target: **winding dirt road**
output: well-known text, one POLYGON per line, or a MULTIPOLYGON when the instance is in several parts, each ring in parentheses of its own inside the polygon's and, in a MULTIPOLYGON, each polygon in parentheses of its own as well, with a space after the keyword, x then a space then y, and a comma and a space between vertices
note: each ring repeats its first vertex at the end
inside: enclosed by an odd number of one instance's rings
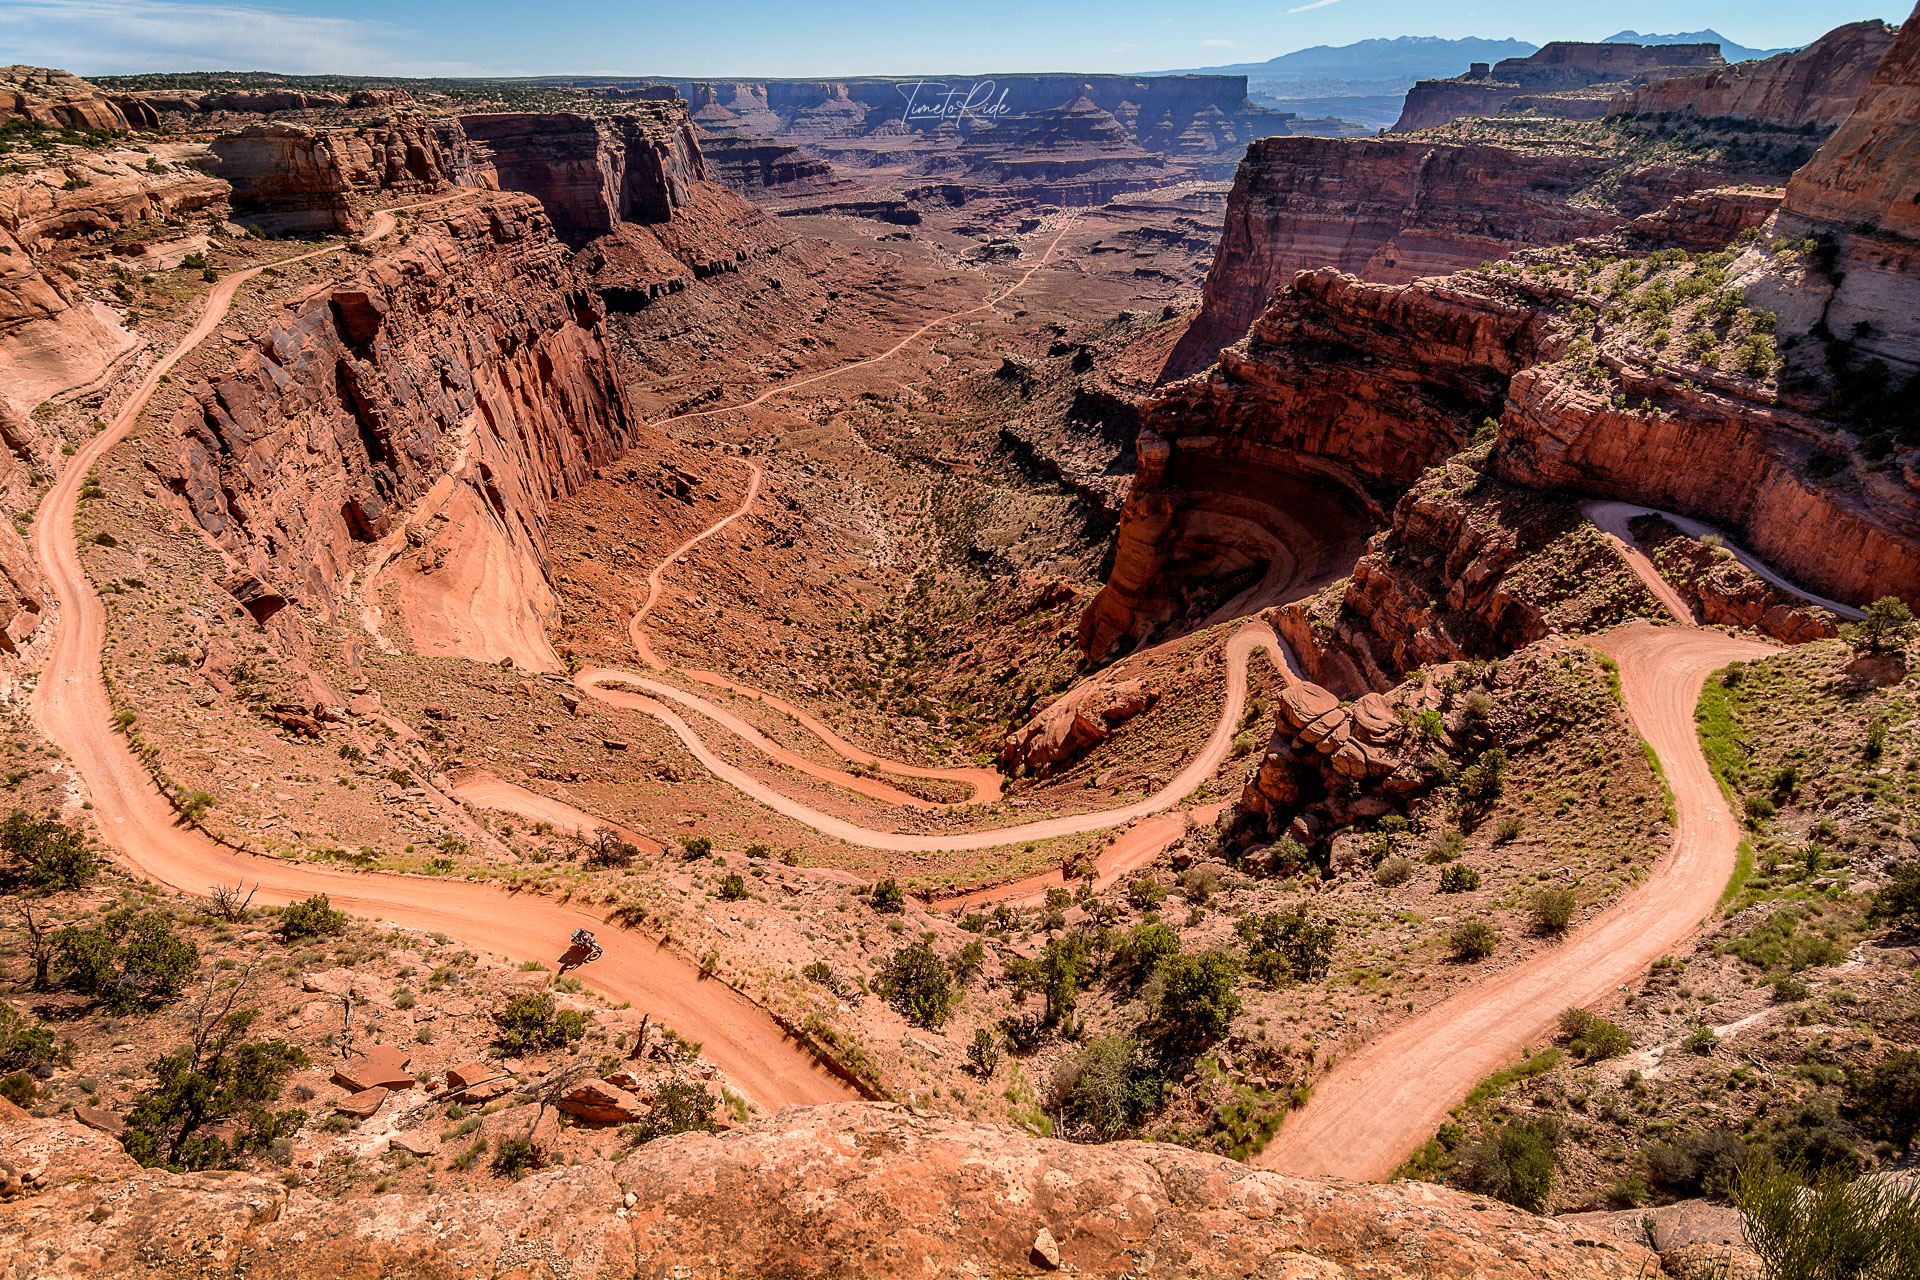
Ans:
POLYGON ((1451 1108, 1478 1082, 1517 1058, 1525 1046, 1546 1044, 1561 1012, 1571 1006, 1593 1006, 1688 939, 1713 910, 1735 867, 1740 831, 1700 751, 1692 712, 1707 674, 1732 661, 1757 658, 1778 650, 1775 645, 1709 631, 1639 622, 1597 637, 1594 645, 1618 661, 1628 713, 1665 765, 1678 815, 1673 847, 1645 882, 1548 952, 1475 984, 1401 1024, 1338 1064, 1317 1086, 1310 1104, 1289 1119, 1254 1163, 1292 1174, 1374 1180, 1389 1178, 1400 1162, 1433 1134, 1451 1108))
MULTIPOLYGON (((204 895, 217 883, 256 882, 261 904, 283 903, 326 892, 335 906, 356 915, 445 934, 512 960, 553 962, 574 928, 599 929, 606 960, 591 973, 591 985, 613 1000, 627 1000, 696 1042, 742 1092, 766 1108, 847 1100, 856 1095, 780 1029, 766 1013, 719 982, 702 980, 692 963, 668 949, 614 927, 584 909, 467 882, 349 872, 237 853, 181 825, 149 776, 112 728, 112 709, 100 672, 106 615, 80 564, 74 529, 78 491, 92 465, 131 431, 160 379, 215 328, 239 287, 261 268, 229 275, 210 292, 200 319, 169 355, 156 364, 108 427, 81 447, 42 503, 32 532, 34 553, 61 608, 60 624, 32 704, 35 723, 62 750, 85 785, 103 836, 130 870, 186 892, 204 895)), ((393 211, 377 215, 366 239, 384 237, 394 226, 393 211)))

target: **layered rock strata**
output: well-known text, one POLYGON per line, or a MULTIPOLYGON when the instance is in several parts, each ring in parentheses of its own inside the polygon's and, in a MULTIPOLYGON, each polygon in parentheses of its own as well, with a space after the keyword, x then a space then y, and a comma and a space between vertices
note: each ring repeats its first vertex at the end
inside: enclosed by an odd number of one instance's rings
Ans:
POLYGON ((632 422, 602 329, 603 310, 535 200, 500 194, 427 214, 407 244, 374 260, 359 276, 315 293, 259 338, 238 365, 198 389, 173 420, 180 467, 171 479, 198 525, 225 551, 235 582, 253 581, 315 618, 328 619, 348 603, 342 591, 357 553, 371 547, 370 575, 394 581, 417 649, 538 667, 553 665, 540 622, 553 610, 544 543, 546 510, 627 446, 632 422))
POLYGON ((1759 61, 1739 63, 1704 73, 1656 81, 1616 95, 1608 105, 1608 114, 1638 116, 1677 114, 1708 120, 1733 120, 1784 129, 1833 128, 1848 118, 1894 40, 1894 30, 1881 20, 1869 20, 1840 26, 1807 47, 1759 61))
POLYGON ((58 128, 101 130, 124 130, 130 127, 127 117, 106 93, 93 84, 62 70, 15 64, 0 68, 0 125, 19 119, 58 128))
POLYGON ((594 1162, 537 1171, 517 1182, 426 1197, 388 1195, 344 1205, 250 1174, 178 1175, 135 1167, 111 1139, 72 1120, 0 1116, 25 1195, 0 1209, 0 1248, 39 1272, 80 1257, 102 1279, 202 1268, 206 1257, 244 1257, 254 1278, 405 1273, 425 1280, 529 1268, 586 1280, 615 1280, 676 1270, 721 1277, 1032 1273, 1043 1270, 1175 1278, 1260 1273, 1285 1257, 1290 1274, 1329 1277, 1357 1272, 1381 1280, 1631 1280, 1659 1262, 1633 1243, 1596 1243, 1550 1219, 1430 1184, 1332 1185, 1285 1177, 1213 1155, 1147 1142, 1078 1146, 877 1103, 800 1108, 724 1135, 689 1133, 644 1144, 616 1164, 594 1162))
POLYGON ((1850 336, 1863 356, 1892 362, 1910 372, 1920 367, 1920 187, 1920 25, 1918 8, 1882 59, 1854 111, 1789 183, 1778 221, 1778 234, 1826 236, 1836 245, 1835 270, 1826 274, 1826 295, 1809 302, 1829 331, 1850 336))
POLYGON ((1507 109, 1529 110, 1565 118, 1592 119, 1608 114, 1613 97, 1630 86, 1716 69, 1726 65, 1716 44, 1638 45, 1634 44, 1551 42, 1527 57, 1505 59, 1484 70, 1450 79, 1420 81, 1408 92, 1395 132, 1432 128, 1465 116, 1494 116, 1507 109))
POLYGON ((1241 576, 1256 564, 1275 587, 1275 565, 1288 583, 1305 582, 1352 564, 1356 539, 1431 465, 1465 447, 1482 418, 1498 413, 1509 379, 1533 362, 1556 354, 1564 334, 1547 312, 1511 306, 1466 281, 1428 280, 1404 287, 1371 285, 1331 269, 1304 273, 1268 307, 1244 342, 1225 351, 1213 372, 1165 387, 1145 408, 1135 477, 1122 511, 1112 573, 1080 624, 1081 648, 1098 661, 1191 611, 1183 602, 1198 584, 1241 576))
POLYGON ((361 126, 319 127, 276 122, 253 124, 213 140, 217 174, 232 186, 234 210, 256 225, 273 232, 356 234, 365 228, 372 200, 385 193, 428 193, 451 181, 438 127, 422 117, 401 117, 361 126))

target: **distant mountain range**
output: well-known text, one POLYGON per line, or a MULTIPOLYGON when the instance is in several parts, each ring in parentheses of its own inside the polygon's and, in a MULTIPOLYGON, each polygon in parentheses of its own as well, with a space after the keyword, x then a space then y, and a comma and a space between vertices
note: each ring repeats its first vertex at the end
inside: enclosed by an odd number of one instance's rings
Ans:
POLYGON ((1343 46, 1316 46, 1291 52, 1263 62, 1225 65, 1153 74, 1245 74, 1251 83, 1291 81, 1407 81, 1449 77, 1465 73, 1472 62, 1490 62, 1532 54, 1539 47, 1525 41, 1405 36, 1369 39, 1343 46))
POLYGON ((1780 53, 1791 51, 1787 48, 1758 49, 1736 44, 1710 28, 1701 31, 1667 34, 1640 33, 1632 30, 1624 30, 1605 38, 1604 43, 1626 43, 1648 45, 1699 43, 1719 43, 1723 57, 1728 63, 1768 58, 1780 53))

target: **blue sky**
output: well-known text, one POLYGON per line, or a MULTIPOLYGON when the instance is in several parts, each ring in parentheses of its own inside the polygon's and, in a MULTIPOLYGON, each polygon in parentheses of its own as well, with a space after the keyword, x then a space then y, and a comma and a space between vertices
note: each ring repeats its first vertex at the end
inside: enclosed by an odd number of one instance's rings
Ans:
POLYGON ((96 74, 150 70, 229 69, 421 75, 576 73, 736 77, 1066 70, 1125 72, 1263 60, 1298 48, 1396 35, 1515 37, 1541 43, 1551 39, 1597 39, 1624 28, 1657 33, 1712 28, 1753 48, 1803 44, 1839 23, 1873 17, 1901 21, 1906 11, 1867 0, 1842 0, 1832 7, 1780 0, 1628 0, 1573 5, 1504 0, 1454 4, 1425 0, 1201 0, 1106 0, 1102 3, 1047 3, 1042 0, 977 0, 960 4, 875 3, 870 0, 820 0, 812 5, 748 0, 610 3, 579 0, 146 0, 0 0, 0 64, 25 62, 96 74))

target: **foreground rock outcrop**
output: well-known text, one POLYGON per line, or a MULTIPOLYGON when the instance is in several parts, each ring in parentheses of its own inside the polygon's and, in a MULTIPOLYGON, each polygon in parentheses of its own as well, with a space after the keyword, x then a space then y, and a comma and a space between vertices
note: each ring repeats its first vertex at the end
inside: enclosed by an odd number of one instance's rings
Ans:
POLYGON ((451 180, 443 130, 421 116, 390 118, 363 126, 320 127, 276 122, 250 124, 213 141, 218 175, 232 185, 235 210, 265 230, 278 232, 358 234, 366 226, 372 201, 383 194, 435 192, 451 180))
POLYGON ((1659 1263, 1634 1243, 1602 1241, 1505 1205, 1415 1181, 1382 1186, 1327 1185, 1250 1169, 1235 1161, 1160 1144, 1074 1145, 881 1105, 845 1104, 795 1110, 724 1135, 689 1134, 645 1144, 619 1164, 590 1163, 540 1172, 481 1195, 381 1196, 342 1204, 248 1174, 172 1175, 135 1167, 107 1137, 69 1121, 0 1120, 11 1145, 43 1147, 31 1135, 57 1125, 64 1140, 41 1157, 31 1194, 0 1208, 0 1249, 39 1276, 195 1274, 208 1259, 243 1259, 251 1277, 405 1274, 428 1279, 481 1274, 568 1275, 574 1280, 665 1275, 762 1276, 1022 1275, 1050 1271, 1159 1277, 1284 1276, 1297 1279, 1630 1280, 1659 1263))

